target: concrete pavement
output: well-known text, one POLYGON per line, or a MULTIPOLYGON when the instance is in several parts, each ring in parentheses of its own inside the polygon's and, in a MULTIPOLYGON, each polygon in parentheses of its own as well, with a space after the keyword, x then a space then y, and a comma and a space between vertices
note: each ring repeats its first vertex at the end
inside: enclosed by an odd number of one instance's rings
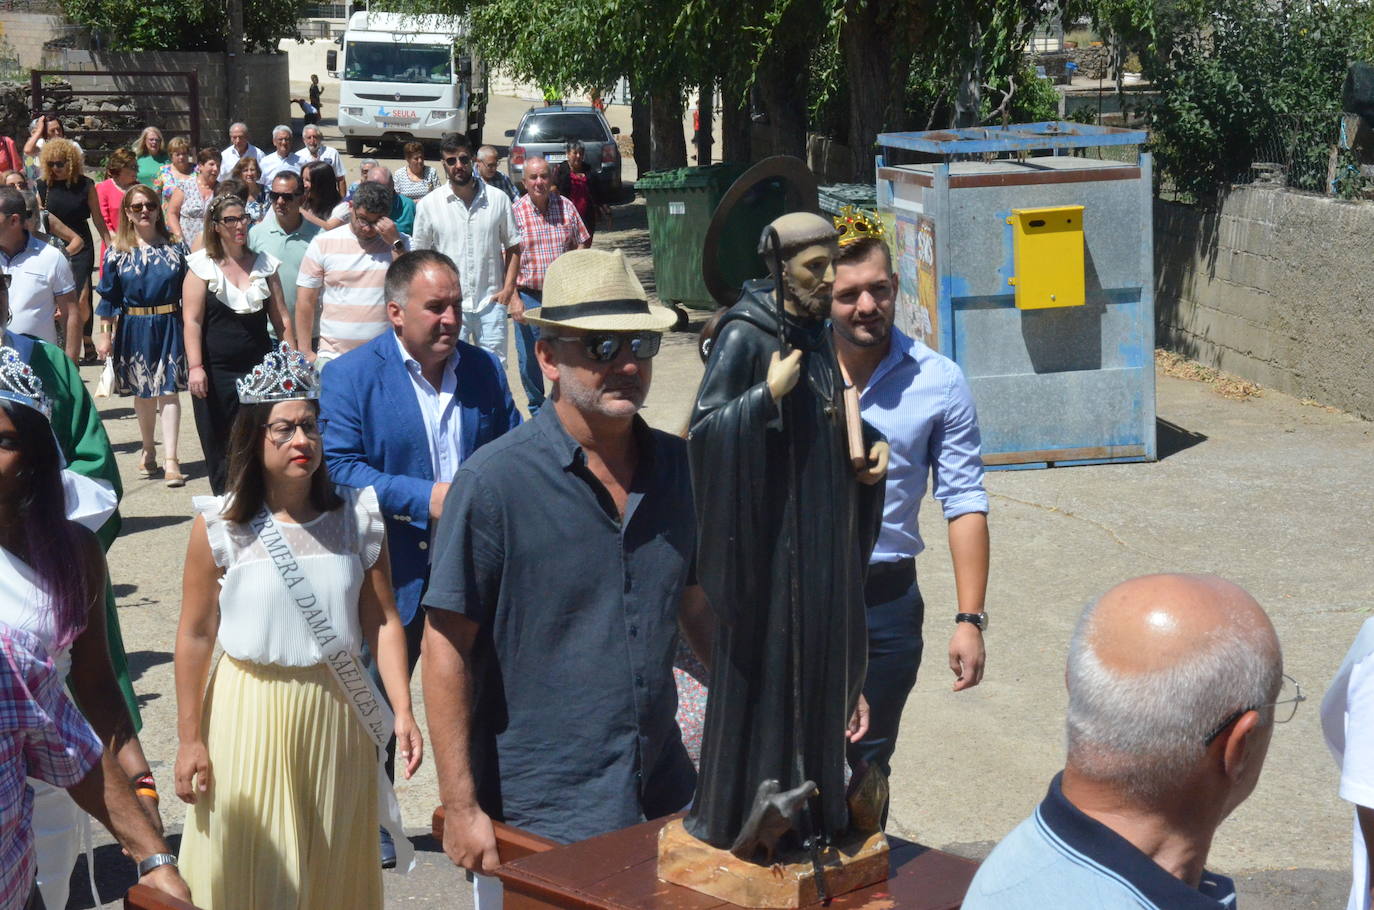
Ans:
MULTIPOLYGON (((1063 658, 1073 623, 1082 604, 1123 578, 1155 571, 1216 572, 1246 586, 1268 610, 1284 646, 1286 669, 1310 696, 1291 723, 1278 728, 1257 793, 1220 829, 1208 866, 1238 878, 1245 910, 1339 906, 1347 891, 1352 812, 1336 797, 1337 773, 1321 741, 1317 709, 1322 693, 1374 600, 1369 551, 1374 519, 1367 502, 1374 469, 1374 425, 1272 392, 1243 402, 1222 398, 1210 386, 1159 374, 1160 463, 991 473, 993 563, 989 593, 988 672, 983 686, 955 695, 942 657, 956 601, 937 504, 927 502, 923 527, 929 549, 917 561, 927 608, 925 662, 906 714, 894 765, 892 832, 927 844, 978 857, 1031 811, 1063 759, 1063 658)), ((136 478, 137 432, 128 400, 104 400, 101 408, 123 469, 125 530, 109 557, 145 724, 143 742, 166 793, 163 815, 170 831, 180 831, 184 812, 172 793, 170 774, 175 752, 175 698, 171 664, 179 601, 181 569, 194 496, 209 493, 185 395, 181 463, 193 479, 184 491, 136 478)), ((670 334, 657 361, 646 417, 657 427, 682 430, 701 371, 691 333, 670 334)), ((421 866, 408 878, 387 876, 388 907, 468 907, 468 888, 432 843, 422 843, 421 866)), ((641 204, 618 209, 614 229, 597 234, 596 246, 624 248, 652 291, 651 266, 641 204)), ((438 793, 428 761, 413 780, 397 786, 408 827, 425 830, 438 793)), ((110 847, 98 863, 108 882, 108 898, 127 882, 110 847)), ((93 387, 98 371, 87 367, 84 378, 93 387)))

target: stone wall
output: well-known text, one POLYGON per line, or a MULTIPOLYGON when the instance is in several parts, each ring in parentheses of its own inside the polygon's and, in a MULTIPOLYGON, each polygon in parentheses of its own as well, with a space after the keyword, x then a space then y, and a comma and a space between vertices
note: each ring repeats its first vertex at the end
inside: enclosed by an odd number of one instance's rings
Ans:
POLYGON ((1194 359, 1277 390, 1374 419, 1374 371, 1369 368, 1374 345, 1374 294, 1370 290, 1369 245, 1374 232, 1374 203, 1344 201, 1272 188, 1238 187, 1211 206, 1186 206, 1157 200, 1155 208, 1156 307, 1159 345, 1194 359))
MULTIPOLYGON (((201 145, 227 145, 228 112, 225 97, 226 67, 224 54, 196 52, 143 52, 135 53, 61 49, 50 49, 44 64, 51 69, 139 71, 158 73, 196 72, 198 81, 201 145)), ((289 63, 286 54, 247 54, 240 59, 238 85, 233 88, 236 96, 242 100, 239 116, 248 124, 253 141, 262 148, 270 144, 270 131, 275 124, 291 122, 289 63)), ((184 91, 185 80, 175 76, 154 76, 72 77, 73 85, 79 88, 109 87, 111 80, 119 90, 163 90, 168 96, 136 96, 142 106, 164 110, 184 109, 184 100, 170 96, 172 92, 184 91)), ((187 118, 169 115, 160 125, 168 136, 189 132, 187 118)))

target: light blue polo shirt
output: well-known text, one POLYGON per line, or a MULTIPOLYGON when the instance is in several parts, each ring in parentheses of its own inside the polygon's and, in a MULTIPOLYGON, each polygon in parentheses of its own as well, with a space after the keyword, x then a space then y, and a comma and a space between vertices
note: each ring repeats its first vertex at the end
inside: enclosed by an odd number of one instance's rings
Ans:
POLYGON ((1033 814, 1001 841, 975 875, 962 905, 963 910, 1181 910, 1234 910, 1236 903, 1234 884, 1229 878, 1204 870, 1200 887, 1194 888, 1172 875, 1114 831, 1078 810, 1061 792, 1062 773, 1055 777, 1045 798, 1033 814))

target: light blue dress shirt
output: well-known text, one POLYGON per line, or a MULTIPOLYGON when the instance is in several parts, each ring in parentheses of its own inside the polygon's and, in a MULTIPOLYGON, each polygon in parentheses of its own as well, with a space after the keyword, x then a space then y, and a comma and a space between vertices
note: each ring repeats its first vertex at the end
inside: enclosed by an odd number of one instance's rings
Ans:
POLYGON ((974 512, 988 512, 989 502, 983 483, 980 436, 973 400, 965 377, 955 363, 892 327, 890 351, 875 370, 859 399, 862 418, 884 434, 891 447, 882 528, 870 562, 893 562, 915 556, 925 548, 918 529, 919 508, 933 470, 933 496, 941 502, 946 520, 974 512))

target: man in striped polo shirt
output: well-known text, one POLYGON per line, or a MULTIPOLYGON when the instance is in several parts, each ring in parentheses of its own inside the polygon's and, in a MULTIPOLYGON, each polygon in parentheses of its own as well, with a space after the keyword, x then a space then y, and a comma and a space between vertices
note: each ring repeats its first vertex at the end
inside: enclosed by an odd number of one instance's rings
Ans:
POLYGON ((354 192, 350 222, 315 236, 305 254, 298 273, 295 320, 302 350, 322 367, 330 360, 360 346, 389 329, 384 289, 387 270, 393 260, 410 250, 410 237, 400 232, 388 215, 392 206, 391 189, 378 183, 364 182, 354 192), (309 349, 317 306, 320 313, 318 353, 309 349))

